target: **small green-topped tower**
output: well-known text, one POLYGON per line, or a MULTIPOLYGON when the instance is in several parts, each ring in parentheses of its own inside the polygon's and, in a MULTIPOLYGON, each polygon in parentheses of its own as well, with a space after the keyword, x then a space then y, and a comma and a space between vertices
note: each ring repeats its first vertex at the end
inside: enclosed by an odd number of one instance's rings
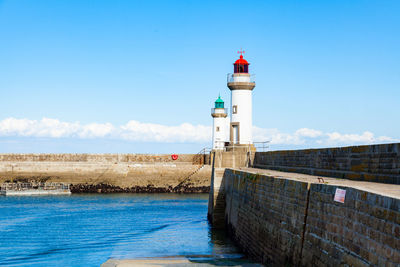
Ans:
POLYGON ((221 98, 220 95, 217 100, 215 102, 215 107, 212 109, 211 114, 213 118, 213 144, 212 146, 214 150, 218 150, 223 149, 225 144, 229 139, 227 135, 228 132, 229 120, 227 116, 227 111, 224 107, 224 102, 221 98))
POLYGON ((224 102, 220 97, 220 95, 217 100, 215 102, 215 108, 224 108, 224 102))

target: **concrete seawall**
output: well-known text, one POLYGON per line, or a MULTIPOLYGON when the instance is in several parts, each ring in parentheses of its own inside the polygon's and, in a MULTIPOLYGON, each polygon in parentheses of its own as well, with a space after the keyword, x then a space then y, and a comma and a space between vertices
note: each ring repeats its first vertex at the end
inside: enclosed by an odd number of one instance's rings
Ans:
POLYGON ((223 171, 221 178, 214 181, 217 192, 211 192, 215 197, 218 206, 211 218, 220 217, 216 221, 219 226, 224 223, 230 232, 231 236, 246 254, 257 261, 278 266, 288 264, 307 266, 399 266, 400 262, 400 185, 392 185, 352 181, 325 177, 323 181, 314 176, 250 168, 234 169, 227 169, 223 171), (337 187, 346 191, 344 203, 333 201, 337 187))
POLYGON ((396 184, 400 184, 400 143, 388 144, 359 146, 332 148, 299 150, 285 151, 257 152, 254 161, 254 167, 315 175, 327 176, 355 180, 396 184))
POLYGON ((171 155, 129 154, 0 154, 0 182, 15 180, 38 180, 52 182, 62 182, 72 184, 71 191, 84 192, 167 192, 177 187, 177 192, 208 192, 210 183, 211 169, 206 163, 207 159, 206 155, 200 154, 179 154, 177 160, 172 160, 171 155))

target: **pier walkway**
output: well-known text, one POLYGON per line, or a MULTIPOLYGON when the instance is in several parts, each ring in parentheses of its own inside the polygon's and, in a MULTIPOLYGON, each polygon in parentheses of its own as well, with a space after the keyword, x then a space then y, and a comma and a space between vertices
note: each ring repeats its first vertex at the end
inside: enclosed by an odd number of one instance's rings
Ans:
POLYGON ((248 257, 258 262, 280 266, 288 264, 306 266, 400 266, 400 184, 393 184, 361 181, 265 169, 242 167, 234 168, 215 168, 213 172, 208 216, 214 227, 226 228, 232 237, 248 257))
POLYGON ((315 184, 325 184, 333 186, 338 186, 349 187, 373 193, 394 198, 400 199, 400 185, 382 183, 359 181, 321 176, 310 175, 298 173, 277 171, 275 170, 255 168, 248 168, 242 167, 236 169, 250 173, 271 176, 275 178, 280 178, 315 184))

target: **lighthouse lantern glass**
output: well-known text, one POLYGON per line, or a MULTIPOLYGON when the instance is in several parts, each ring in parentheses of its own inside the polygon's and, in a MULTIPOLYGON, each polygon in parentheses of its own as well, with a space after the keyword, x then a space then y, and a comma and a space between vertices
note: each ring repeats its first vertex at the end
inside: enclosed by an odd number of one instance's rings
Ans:
POLYGON ((219 101, 215 102, 215 108, 224 108, 224 102, 220 102, 219 101))
POLYGON ((234 64, 234 73, 248 73, 248 65, 246 64, 234 64))

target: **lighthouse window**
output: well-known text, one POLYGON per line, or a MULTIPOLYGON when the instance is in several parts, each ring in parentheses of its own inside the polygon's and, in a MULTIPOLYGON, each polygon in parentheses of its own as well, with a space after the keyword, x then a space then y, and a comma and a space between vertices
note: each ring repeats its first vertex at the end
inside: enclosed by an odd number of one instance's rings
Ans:
POLYGON ((216 127, 216 131, 219 132, 220 131, 220 127, 216 127))
POLYGON ((248 73, 248 65, 236 64, 234 66, 234 73, 248 73))
POLYGON ((233 114, 237 114, 237 105, 234 105, 233 108, 233 114))

